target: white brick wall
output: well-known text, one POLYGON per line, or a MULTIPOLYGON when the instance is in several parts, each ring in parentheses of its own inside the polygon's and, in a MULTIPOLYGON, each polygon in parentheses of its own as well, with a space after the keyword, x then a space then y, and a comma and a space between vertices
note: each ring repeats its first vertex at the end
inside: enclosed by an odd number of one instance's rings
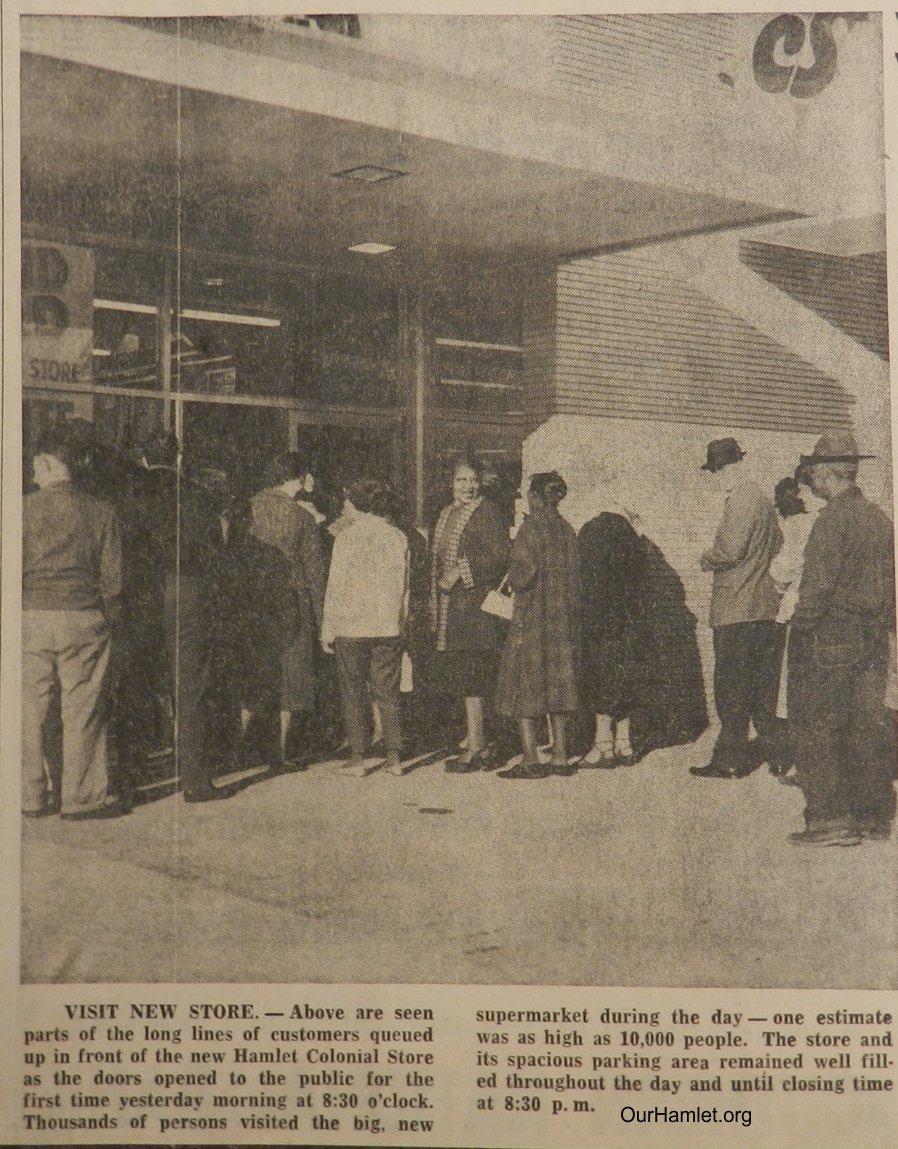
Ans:
POLYGON ((754 431, 735 427, 703 427, 578 416, 553 416, 525 440, 523 451, 524 490, 532 473, 555 469, 565 478, 570 491, 560 510, 576 529, 602 510, 618 510, 622 506, 639 514, 641 532, 657 544, 684 583, 687 601, 698 622, 698 636, 706 677, 710 684, 711 634, 707 624, 711 577, 698 568, 698 557, 714 538, 724 499, 714 481, 702 469, 708 441, 734 435, 746 453, 744 466, 771 494, 778 479, 792 474, 801 454, 810 452, 816 436, 754 431))

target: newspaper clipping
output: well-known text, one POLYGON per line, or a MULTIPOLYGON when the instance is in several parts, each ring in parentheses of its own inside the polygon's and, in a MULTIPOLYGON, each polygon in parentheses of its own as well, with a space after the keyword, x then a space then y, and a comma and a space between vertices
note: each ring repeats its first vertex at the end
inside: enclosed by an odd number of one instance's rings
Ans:
POLYGON ((898 902, 896 898, 896 612, 889 329, 898 21, 890 9, 788 11, 698 6, 363 4, 356 13, 299 14, 281 0, 147 3, 3 2, 2 803, 0 1145, 406 1146, 607 1149, 888 1149, 898 1143, 898 902))

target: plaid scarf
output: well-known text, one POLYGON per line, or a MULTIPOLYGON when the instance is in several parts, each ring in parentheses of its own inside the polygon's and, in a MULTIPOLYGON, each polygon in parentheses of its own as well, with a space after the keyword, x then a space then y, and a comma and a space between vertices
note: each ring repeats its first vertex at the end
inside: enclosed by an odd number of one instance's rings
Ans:
POLYGON ((442 574, 456 565, 461 539, 470 519, 482 502, 482 496, 469 503, 453 503, 442 510, 435 527, 433 545, 433 559, 431 567, 431 624, 436 636, 436 650, 445 652, 449 599, 449 593, 441 590, 439 584, 442 574))

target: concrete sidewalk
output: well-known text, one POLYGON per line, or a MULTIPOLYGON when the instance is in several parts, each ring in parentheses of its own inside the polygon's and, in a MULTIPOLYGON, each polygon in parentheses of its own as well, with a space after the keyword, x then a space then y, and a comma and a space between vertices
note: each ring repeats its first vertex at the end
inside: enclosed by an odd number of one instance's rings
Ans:
POLYGON ((23 824, 23 980, 27 982, 365 982, 892 988, 898 986, 895 841, 850 848, 796 849, 785 836, 800 826, 801 794, 761 771, 739 782, 695 779, 687 767, 707 761, 714 735, 710 731, 694 746, 657 751, 635 767, 536 781, 505 781, 490 774, 446 775, 441 764, 426 765, 399 779, 375 773, 364 779, 342 778, 327 764, 253 784, 228 801, 188 807, 178 795, 139 807, 128 817, 107 822, 63 823, 55 818, 23 824))

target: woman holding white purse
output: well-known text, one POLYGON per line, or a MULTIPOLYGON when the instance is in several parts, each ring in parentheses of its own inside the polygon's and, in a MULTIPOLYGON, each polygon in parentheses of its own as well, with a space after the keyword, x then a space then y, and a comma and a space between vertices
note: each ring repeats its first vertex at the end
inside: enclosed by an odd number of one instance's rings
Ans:
POLYGON ((464 749, 446 762, 447 773, 466 773, 492 768, 495 754, 485 741, 484 700, 493 694, 498 656, 504 631, 501 620, 481 609, 487 594, 498 586, 508 567, 508 532, 495 505, 481 494, 482 470, 475 460, 458 458, 452 470, 452 503, 441 512, 434 533, 431 575, 431 623, 435 652, 432 662, 432 689, 445 695, 464 699, 466 730, 464 749))

